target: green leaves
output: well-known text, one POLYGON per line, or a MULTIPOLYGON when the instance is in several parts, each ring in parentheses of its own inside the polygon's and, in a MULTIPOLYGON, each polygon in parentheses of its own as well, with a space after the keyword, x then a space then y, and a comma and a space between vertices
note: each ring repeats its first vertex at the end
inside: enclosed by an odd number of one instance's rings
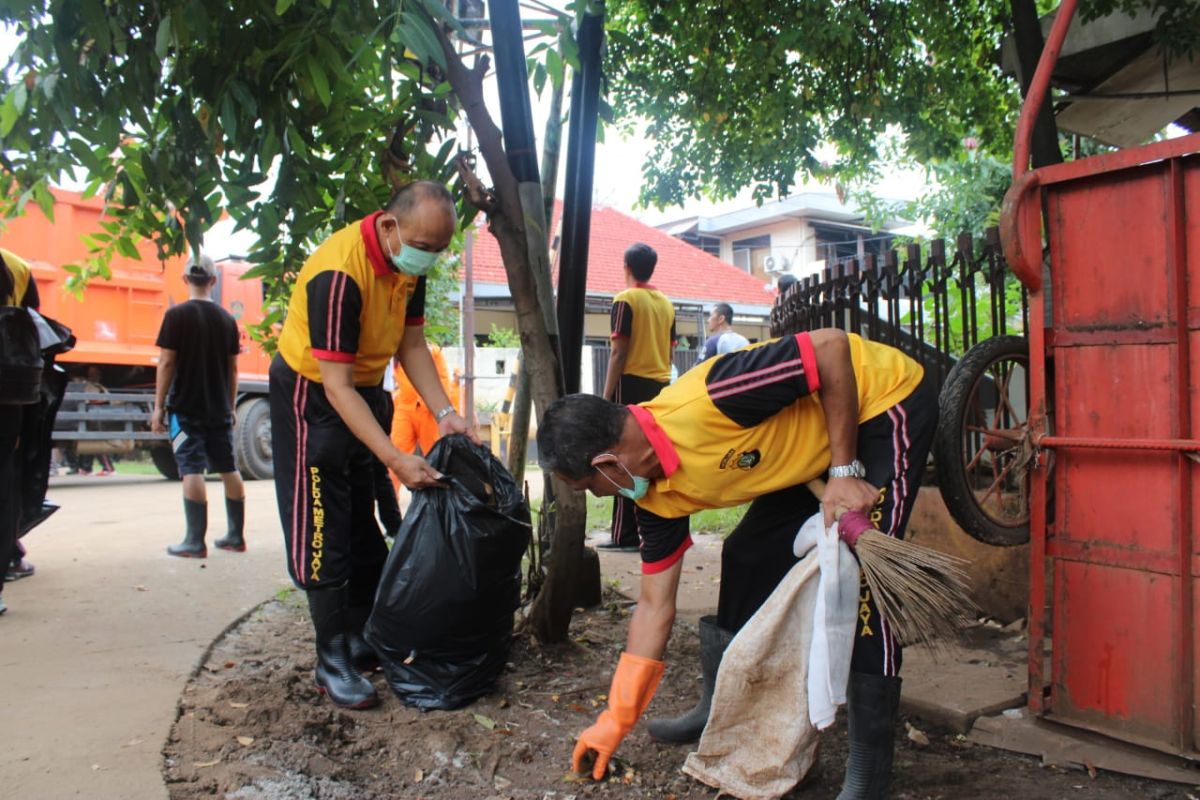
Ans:
POLYGON ((307 60, 308 71, 311 76, 314 88, 319 99, 326 108, 329 108, 332 98, 328 79, 324 70, 316 58, 309 56, 307 60))
POLYGON ((907 153, 925 158, 949 156, 972 128, 988 146, 1004 147, 1010 136, 1017 99, 1016 87, 991 61, 1003 38, 1007 7, 1005 0, 970 0, 949 5, 939 0, 873 0, 869 3, 828 3, 817 0, 746 0, 733 4, 715 0, 694 0, 684 5, 654 0, 615 0, 609 3, 607 73, 616 117, 647 120, 641 133, 656 144, 646 164, 642 201, 660 205, 679 203, 701 192, 721 197, 752 186, 761 198, 787 192, 800 176, 845 180, 864 175, 881 161, 880 142, 889 129, 902 130, 907 153))
POLYGON ((446 65, 445 55, 435 33, 431 28, 427 17, 407 10, 401 16, 401 20, 396 30, 395 40, 416 55, 419 61, 426 64, 433 62, 444 69, 446 65))
POLYGON ((5 94, 3 102, 0 106, 0 137, 7 137, 12 131, 24 107, 27 95, 24 83, 20 83, 5 94))

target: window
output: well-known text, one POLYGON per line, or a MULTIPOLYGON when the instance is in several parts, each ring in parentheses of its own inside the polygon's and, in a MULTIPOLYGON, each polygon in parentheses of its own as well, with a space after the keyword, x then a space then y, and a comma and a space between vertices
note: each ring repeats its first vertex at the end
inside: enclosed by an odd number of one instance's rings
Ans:
POLYGON ((732 241, 733 257, 733 262, 735 266, 749 273, 753 272, 753 251, 763 249, 769 249, 771 245, 771 238, 768 234, 732 241))

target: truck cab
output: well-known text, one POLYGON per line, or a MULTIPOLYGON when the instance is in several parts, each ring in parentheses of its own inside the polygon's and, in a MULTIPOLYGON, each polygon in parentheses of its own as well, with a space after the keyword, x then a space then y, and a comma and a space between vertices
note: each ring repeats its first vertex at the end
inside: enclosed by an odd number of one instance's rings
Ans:
MULTIPOLYGON (((110 263, 112 278, 92 280, 79 298, 66 289, 66 264, 81 263, 91 254, 85 235, 107 235, 100 224, 106 210, 103 201, 55 188, 54 219, 49 219, 32 203, 0 233, 0 245, 28 260, 38 288, 42 313, 68 326, 78 339, 75 348, 57 359, 77 387, 87 383, 91 391, 68 390, 54 436, 57 446, 79 454, 125 454, 147 448, 158 470, 171 479, 179 476, 165 435, 150 432, 149 423, 159 351, 154 344, 165 309, 188 298, 182 271, 186 258, 180 255, 160 262, 150 241, 138 243, 139 260, 115 253, 110 263)), ((251 265, 239 260, 217 261, 218 281, 213 297, 237 319, 242 345, 236 410, 235 453, 239 470, 248 479, 270 479, 273 475, 267 381, 269 357, 247 330, 262 320, 262 284, 256 279, 242 280, 251 265)))

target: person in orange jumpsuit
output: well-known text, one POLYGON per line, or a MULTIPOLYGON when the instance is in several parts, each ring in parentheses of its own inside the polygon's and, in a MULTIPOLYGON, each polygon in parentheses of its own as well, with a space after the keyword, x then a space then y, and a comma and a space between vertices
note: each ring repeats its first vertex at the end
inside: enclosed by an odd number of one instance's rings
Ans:
MULTIPOLYGON (((414 454, 419 446, 421 455, 427 455, 439 436, 438 425, 433 413, 426 405, 408 378, 401 366, 397 363, 394 368, 396 388, 394 395, 394 412, 391 431, 391 440, 399 451, 414 454)), ((453 406, 457 409, 460 404, 457 384, 450 381, 446 364, 440 346, 429 342, 429 347, 439 379, 453 406)), ((399 483, 393 474, 393 482, 399 483)))

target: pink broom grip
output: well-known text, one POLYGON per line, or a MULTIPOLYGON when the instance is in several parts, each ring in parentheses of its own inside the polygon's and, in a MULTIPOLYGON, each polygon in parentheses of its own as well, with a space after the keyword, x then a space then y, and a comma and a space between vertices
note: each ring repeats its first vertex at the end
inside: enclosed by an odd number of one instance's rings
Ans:
POLYGON ((863 532, 874 529, 874 526, 866 515, 860 511, 851 510, 844 513, 838 521, 838 535, 852 550, 856 548, 857 541, 863 532))

